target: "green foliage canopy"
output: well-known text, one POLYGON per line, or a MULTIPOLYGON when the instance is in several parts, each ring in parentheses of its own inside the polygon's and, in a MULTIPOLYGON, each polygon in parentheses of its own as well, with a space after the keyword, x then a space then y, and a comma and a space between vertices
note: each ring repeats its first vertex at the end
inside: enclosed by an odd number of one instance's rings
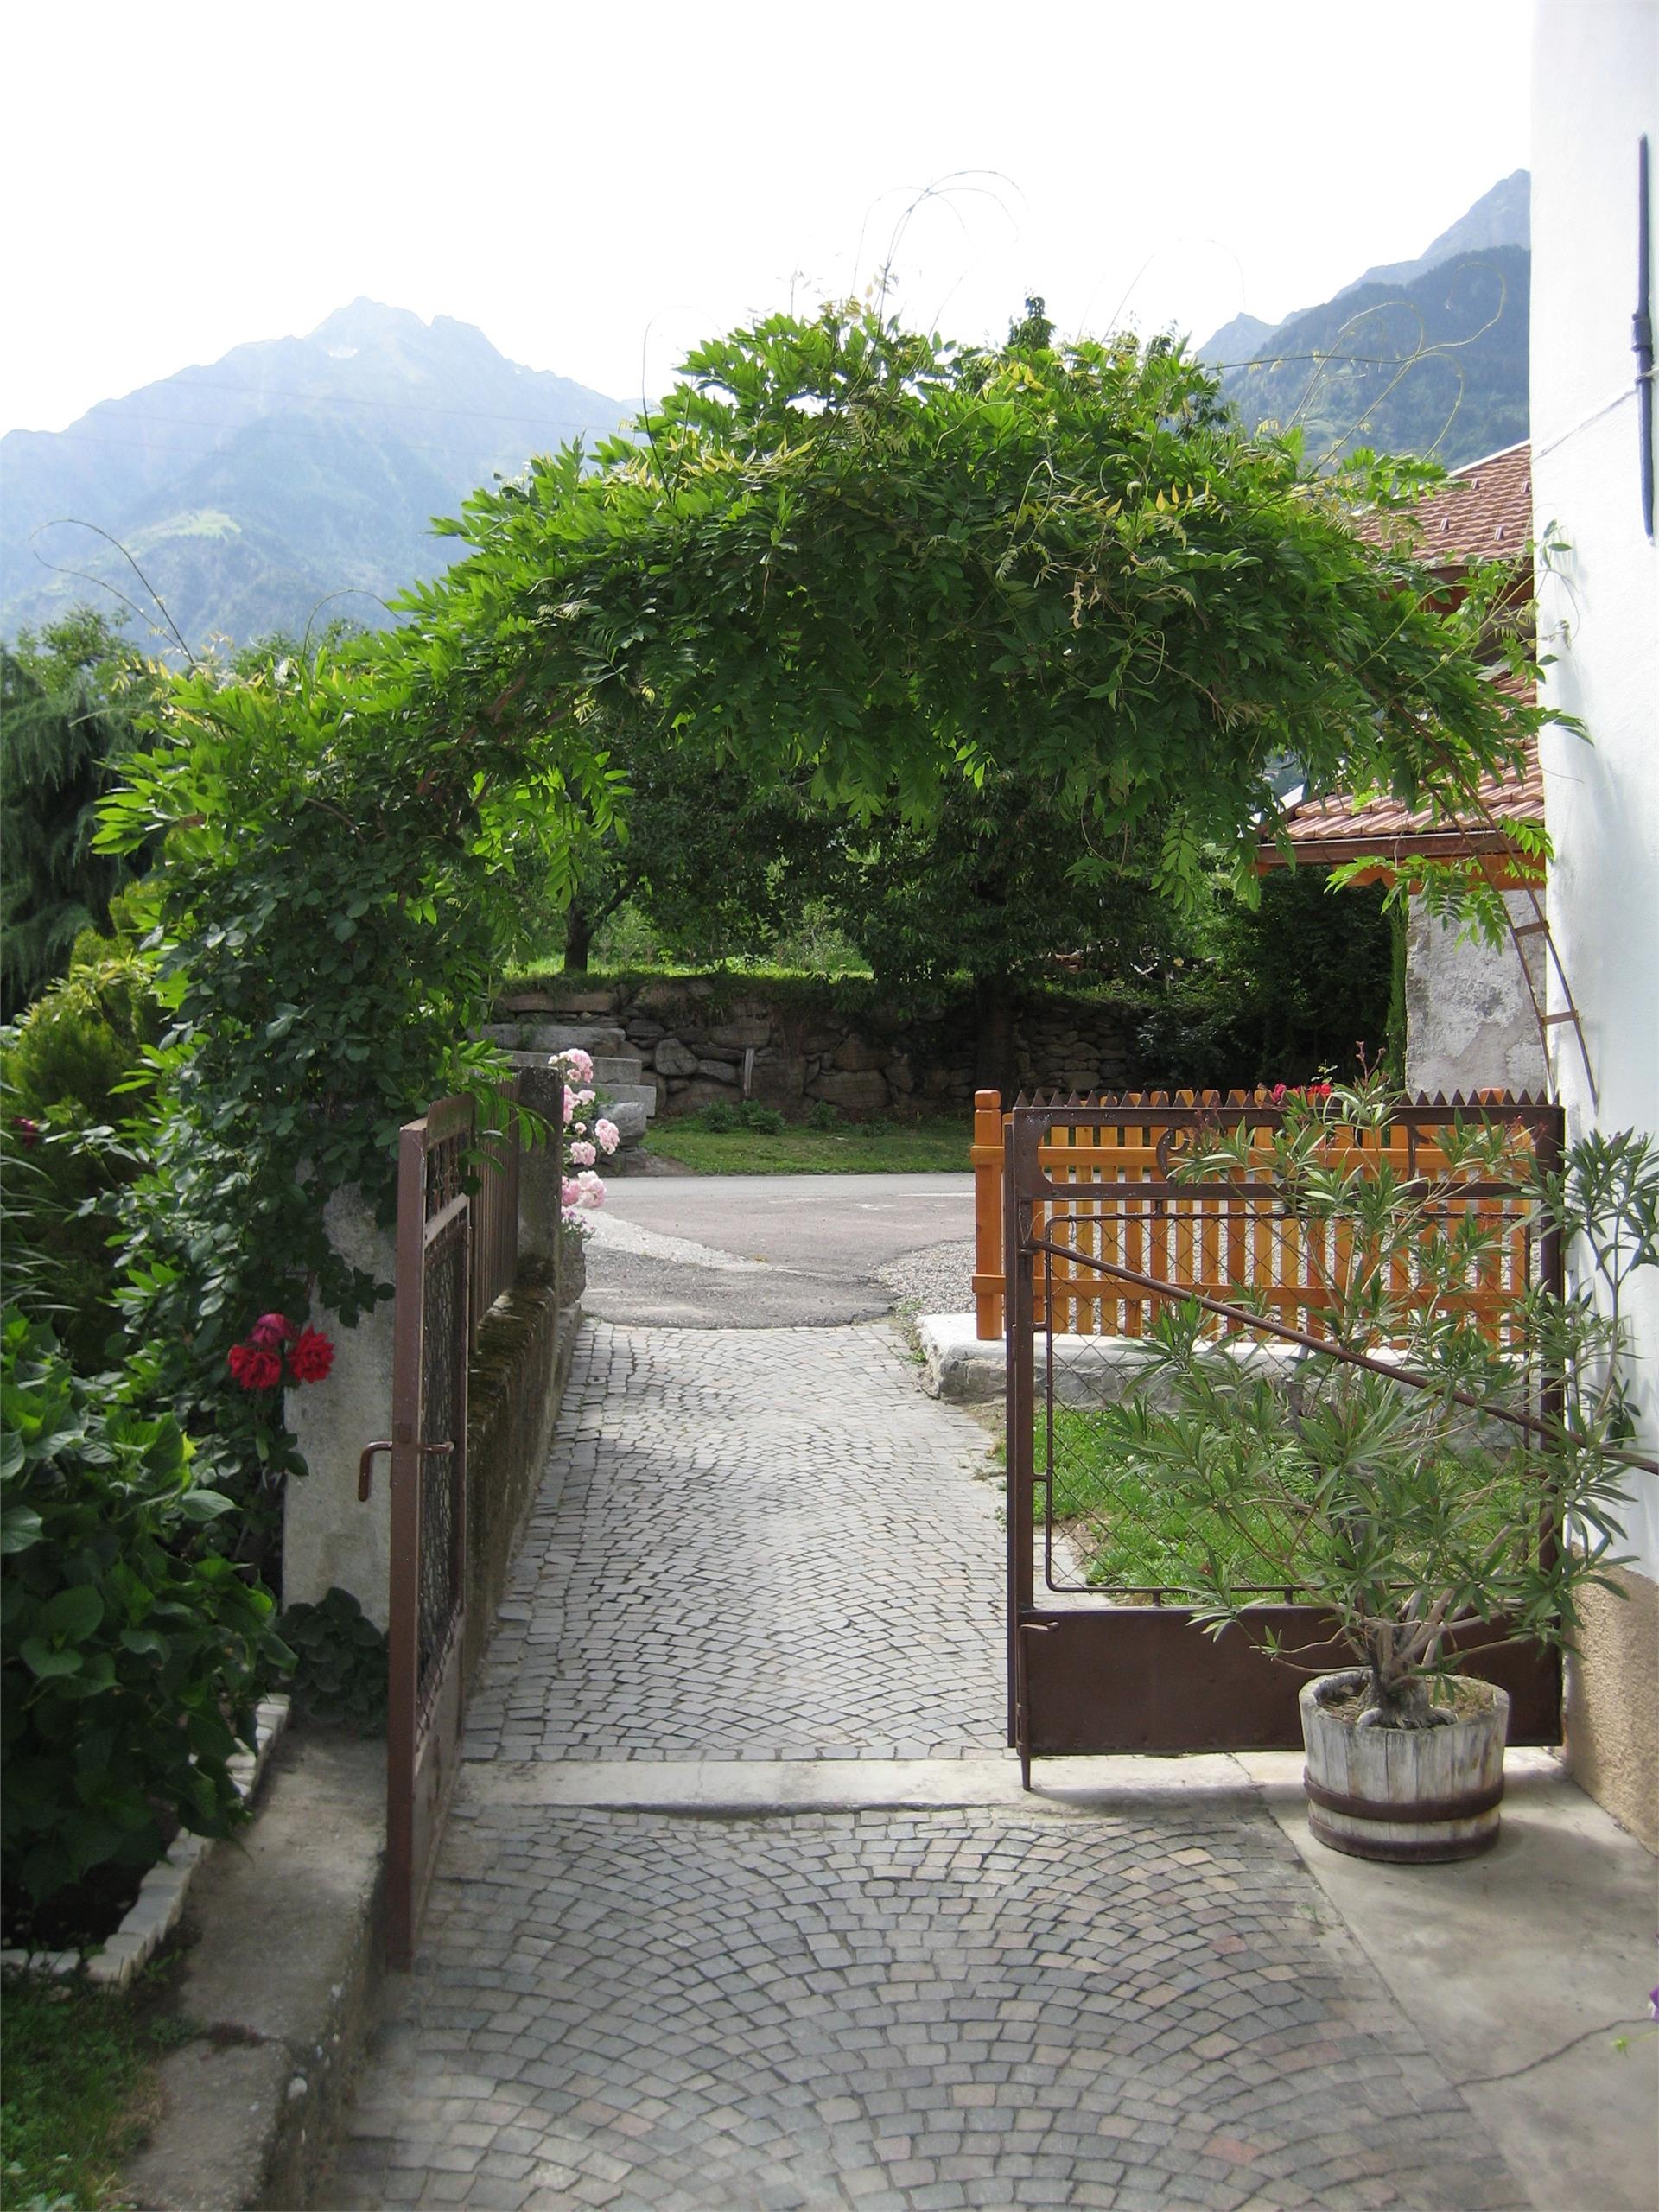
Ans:
POLYGON ((1234 887, 1249 897, 1261 823, 1279 817, 1271 772, 1289 753, 1305 764, 1309 788, 1457 800, 1514 754, 1534 716, 1496 696, 1477 658, 1483 594, 1447 611, 1419 563, 1358 541, 1345 519, 1356 505, 1403 505, 1437 472, 1361 454, 1316 478, 1295 441, 1250 436, 1217 401, 1215 378, 1164 341, 1045 344, 1039 317, 1001 352, 966 350, 852 308, 770 320, 694 353, 683 380, 630 439, 537 461, 523 481, 478 493, 454 527, 471 550, 442 582, 410 594, 395 650, 411 673, 413 710, 433 727, 569 724, 580 700, 640 702, 759 776, 806 776, 815 794, 861 815, 930 823, 949 785, 1001 772, 1041 780, 1091 827, 1084 873, 1136 866, 1179 906, 1201 903, 1218 852, 1234 887))
POLYGON ((0 842, 5 855, 3 888, 0 888, 0 1013, 10 1021, 67 968, 75 937, 88 930, 108 931, 110 899, 133 870, 130 860, 94 849, 98 804, 111 785, 117 763, 137 742, 135 718, 158 681, 117 627, 97 612, 83 607, 36 632, 24 630, 10 647, 0 643, 0 842))

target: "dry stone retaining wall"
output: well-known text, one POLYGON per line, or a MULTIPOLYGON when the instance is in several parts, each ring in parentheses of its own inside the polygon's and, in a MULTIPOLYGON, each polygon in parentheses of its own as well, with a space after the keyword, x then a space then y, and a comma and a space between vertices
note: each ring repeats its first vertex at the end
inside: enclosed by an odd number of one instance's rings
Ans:
MULTIPOLYGON (((652 979, 640 983, 586 985, 579 979, 509 995, 498 1007, 501 1037, 513 1023, 588 1022, 620 1035, 625 1052, 640 1058, 644 1081, 657 1087, 658 1109, 677 1113, 742 1096, 746 1058, 751 1052, 749 1096, 791 1114, 825 1101, 855 1118, 897 1111, 941 1113, 968 1109, 976 1087, 974 1011, 967 1001, 946 1002, 925 1012, 841 1011, 830 1002, 747 982, 695 977, 652 979)), ((1020 1084, 1081 1091, 1131 1086, 1141 1080, 1131 1013, 1094 1001, 1050 997, 1027 1004, 1015 1017, 1013 1042, 1020 1084)))

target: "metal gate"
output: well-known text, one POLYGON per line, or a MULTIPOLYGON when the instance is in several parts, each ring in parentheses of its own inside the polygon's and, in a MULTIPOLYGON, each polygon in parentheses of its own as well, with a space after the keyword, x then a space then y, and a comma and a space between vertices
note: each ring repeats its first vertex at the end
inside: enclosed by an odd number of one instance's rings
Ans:
POLYGON ((400 1132, 391 1465, 387 1822, 388 1961, 393 1968, 407 1969, 459 1762, 467 1579, 466 1459, 470 1322, 471 1205, 466 1185, 474 1109, 470 1098, 441 1100, 400 1132))
MULTIPOLYGON (((1020 1752, 1027 1786, 1033 1756, 1300 1748, 1298 1673, 1262 1649, 1269 1631, 1284 1654, 1318 1671, 1351 1662, 1332 1617, 1283 1591, 1264 1590, 1251 1608, 1252 1634, 1236 1623, 1217 1637, 1204 1632, 1178 1587, 1147 1580, 1101 1589, 1071 1546, 1067 1503, 1057 1488, 1056 1432, 1071 1344, 1055 1344, 1082 1297, 1116 1299, 1120 1327, 1137 1335, 1159 1303, 1197 1294, 1220 1309, 1261 1271, 1255 1246, 1273 1192, 1267 1182, 1194 1187, 1169 1179, 1169 1134, 1208 1120, 1274 1123, 1280 1116, 1262 1103, 1150 1104, 1108 1099, 1089 1104, 1016 1106, 1005 1135, 1003 1254, 1007 1255, 1008 1739, 1020 1752)), ((1481 1652, 1468 1670, 1509 1690, 1512 1744, 1555 1744, 1561 1738, 1559 1656, 1532 1642, 1481 1652)), ((1271 1329, 1319 1351, 1319 1271, 1272 1262, 1271 1329)), ((1414 1162, 1457 1109, 1409 1108, 1384 1138, 1414 1162)), ((1520 1211, 1503 1264, 1559 1280, 1560 1254, 1548 1236, 1534 1242, 1520 1211)), ((1560 1147, 1560 1109, 1528 1104, 1514 1110, 1540 1151, 1560 1147)), ((1469 1202, 1508 1210, 1516 1198, 1510 1186, 1474 1185, 1469 1202)), ((1470 1645, 1491 1635, 1491 1627, 1462 1637, 1470 1645)))

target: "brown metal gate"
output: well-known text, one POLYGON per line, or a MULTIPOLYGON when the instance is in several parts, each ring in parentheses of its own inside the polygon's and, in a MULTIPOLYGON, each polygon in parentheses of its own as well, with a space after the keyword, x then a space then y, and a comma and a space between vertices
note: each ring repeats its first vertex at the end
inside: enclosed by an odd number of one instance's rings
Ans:
POLYGON ((388 1961, 407 1969, 459 1762, 467 1578, 466 1470, 472 1222, 467 1177, 474 1109, 470 1098, 441 1100, 400 1132, 391 1465, 387 1822, 388 1961))
MULTIPOLYGON (((1210 1100, 1192 1104, 1104 1099, 1086 1104, 1017 1106, 1008 1120, 1003 1167, 1003 1254, 1007 1255, 1008 1732, 1028 1783, 1033 1757, 1097 1753, 1300 1748, 1299 1675, 1262 1649, 1265 1632, 1312 1668, 1348 1663, 1332 1618, 1285 1592, 1263 1591, 1251 1612, 1255 1635, 1234 1624, 1217 1637, 1203 1632, 1177 1588, 1144 1584, 1101 1590, 1069 1552, 1065 1503, 1057 1496, 1055 1434, 1065 1349, 1055 1346, 1082 1299, 1117 1300, 1118 1327, 1138 1335, 1158 1303, 1197 1294, 1222 1304, 1262 1273, 1257 1249, 1269 1185, 1198 1186, 1169 1180, 1167 1132, 1208 1120, 1271 1123, 1280 1118, 1268 1105, 1210 1100)), ((1540 1644, 1526 1643, 1482 1652, 1468 1670, 1510 1691, 1512 1744, 1554 1744, 1561 1739, 1559 1656, 1540 1644)), ((1319 1287, 1315 1267, 1289 1270, 1274 1260, 1277 1327, 1317 1347, 1319 1287)), ((1459 1109, 1429 1104, 1406 1109, 1384 1140, 1414 1161, 1459 1109)), ((1559 1281, 1560 1253, 1547 1236, 1535 1258, 1524 1217, 1518 1215, 1506 1267, 1538 1268, 1559 1281)), ((1526 1103, 1513 1109, 1541 1151, 1560 1147, 1560 1109, 1526 1103)), ((1508 1208, 1515 1196, 1506 1186, 1471 1186, 1471 1203, 1508 1208)))

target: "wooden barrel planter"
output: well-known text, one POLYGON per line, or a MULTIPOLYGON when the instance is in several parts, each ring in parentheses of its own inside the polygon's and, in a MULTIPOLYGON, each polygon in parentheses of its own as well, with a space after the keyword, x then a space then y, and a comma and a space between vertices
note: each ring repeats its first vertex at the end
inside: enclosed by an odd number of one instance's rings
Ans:
POLYGON ((1470 1709, 1444 1726, 1421 1730, 1357 1728, 1351 1718, 1332 1708, 1365 1688, 1365 1674, 1350 1671, 1320 1677, 1301 1689, 1300 1708, 1306 1755, 1306 1781, 1311 1833, 1322 1843, 1350 1855, 1389 1863, 1434 1863, 1470 1859, 1492 1847, 1498 1835, 1510 1700, 1505 1691, 1484 1683, 1462 1681, 1459 1694, 1470 1709))

